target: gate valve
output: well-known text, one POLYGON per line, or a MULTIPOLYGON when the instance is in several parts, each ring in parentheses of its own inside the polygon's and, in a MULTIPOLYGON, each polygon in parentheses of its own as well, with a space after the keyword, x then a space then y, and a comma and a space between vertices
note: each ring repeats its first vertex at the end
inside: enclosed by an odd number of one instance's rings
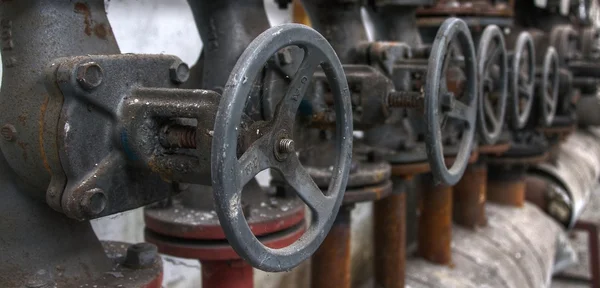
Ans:
POLYGON ((494 25, 490 25, 485 28, 479 40, 477 53, 478 59, 478 92, 479 97, 477 115, 477 125, 481 140, 483 145, 493 145, 498 141, 501 135, 505 118, 508 93, 508 57, 502 32, 498 26, 494 25))
POLYGON ((293 268, 309 257, 318 247, 331 227, 341 203, 350 168, 352 144, 352 117, 349 89, 343 69, 333 49, 321 35, 311 28, 297 24, 286 24, 269 29, 256 38, 239 58, 221 95, 215 91, 180 89, 190 70, 177 57, 165 55, 93 55, 56 59, 48 68, 47 79, 53 105, 61 108, 50 111, 58 118, 57 144, 45 147, 50 155, 59 154, 59 159, 49 163, 53 178, 47 193, 52 207, 70 217, 82 220, 100 217, 143 206, 166 198, 178 192, 176 183, 212 185, 218 217, 229 243, 242 258, 257 268, 268 271, 284 271, 293 268), (260 172, 268 168, 277 170, 312 211, 312 220, 303 236, 288 247, 273 250, 262 244, 252 232, 242 212, 241 195, 243 187, 260 172), (335 172, 326 193, 322 192, 299 161, 294 141, 295 116, 312 81, 313 74, 320 66, 330 85, 335 117, 335 140, 336 162, 333 167, 335 172), (292 78, 287 92, 276 107, 274 117, 268 121, 252 121, 245 113, 246 102, 269 59, 279 51, 290 46, 299 47, 304 53, 302 63, 292 78))

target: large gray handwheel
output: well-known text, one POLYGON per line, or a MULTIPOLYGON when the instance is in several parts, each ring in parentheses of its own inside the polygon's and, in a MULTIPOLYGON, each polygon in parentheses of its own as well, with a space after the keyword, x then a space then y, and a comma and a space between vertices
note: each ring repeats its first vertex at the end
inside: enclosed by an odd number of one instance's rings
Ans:
POLYGON ((296 266, 313 254, 322 242, 333 224, 342 201, 350 169, 352 150, 352 113, 348 86, 342 66, 333 49, 321 34, 306 26, 297 24, 286 24, 269 29, 257 37, 242 54, 234 68, 224 90, 215 121, 212 149, 212 182, 218 218, 230 244, 241 257, 255 267, 267 271, 286 271, 296 266), (253 235, 243 214, 240 200, 243 186, 266 168, 276 169, 312 211, 311 223, 301 238, 289 246, 279 249, 272 249, 264 245, 253 235), (324 194, 300 162, 291 142, 296 111, 310 84, 314 72, 319 66, 323 69, 333 94, 336 119, 336 135, 335 150, 337 154, 329 187, 324 194), (304 50, 304 58, 292 80, 288 91, 276 108, 274 118, 261 130, 262 136, 251 145, 238 160, 237 156, 238 130, 245 105, 257 76, 271 56, 283 48, 289 46, 297 46, 304 50))
POLYGON ((534 44, 531 35, 527 32, 521 32, 518 36, 511 65, 511 83, 510 104, 511 122, 513 129, 523 129, 527 123, 530 116, 533 104, 535 77, 535 53, 534 44))
POLYGON ((457 18, 449 18, 442 25, 438 31, 434 42, 429 60, 425 88, 425 98, 426 146, 428 157, 432 172, 437 180, 447 185, 454 185, 460 180, 468 163, 473 145, 477 105, 477 66, 474 46, 471 34, 465 22, 457 18), (466 73, 465 89, 460 98, 456 96, 447 88, 446 75, 453 49, 452 43, 456 44, 462 51, 466 73), (446 118, 453 118, 463 123, 462 135, 455 161, 449 169, 445 163, 442 135, 441 129, 446 118))
POLYGON ((477 125, 481 140, 488 145, 494 145, 498 140, 502 131, 506 110, 508 86, 508 63, 504 37, 499 27, 495 25, 491 25, 486 27, 479 41, 477 53, 478 61, 478 87, 479 95, 477 119, 477 125))

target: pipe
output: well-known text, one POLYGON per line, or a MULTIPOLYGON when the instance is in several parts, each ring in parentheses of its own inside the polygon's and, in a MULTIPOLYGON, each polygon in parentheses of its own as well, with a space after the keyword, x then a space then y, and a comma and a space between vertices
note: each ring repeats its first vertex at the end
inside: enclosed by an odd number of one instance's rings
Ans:
MULTIPOLYGON (((406 238, 406 192, 401 191, 397 194, 395 190, 395 194, 374 203, 374 235, 375 255, 374 259, 375 269, 375 277, 376 287, 397 288, 405 287, 406 238)), ((396 182, 393 187, 397 187, 396 182)))
POLYGON ((270 27, 262 0, 221 0, 217 1, 207 0, 188 0, 204 45, 204 61, 202 81, 204 89, 214 90, 221 93, 239 57, 251 42, 261 33, 270 27))
POLYGON ((253 268, 243 260, 231 260, 229 261, 202 261, 202 287, 212 288, 210 287, 229 288, 253 288, 253 268))
POLYGON ((332 46, 343 64, 363 63, 365 62, 360 60, 355 50, 358 45, 368 41, 366 30, 363 24, 361 16, 361 1, 355 0, 302 0, 302 3, 309 17, 313 28, 320 32, 329 42, 332 46))
POLYGON ((351 205, 343 205, 340 209, 332 228, 322 244, 312 257, 311 272, 311 288, 326 288, 331 287, 332 283, 337 287, 342 288, 351 288, 351 251, 350 247, 351 233, 350 217, 351 205))
MULTIPOLYGON (((536 177, 548 187, 555 187, 545 191, 546 204, 543 208, 559 221, 568 227, 572 227, 575 223, 587 204, 593 190, 598 187, 598 180, 600 176, 600 128, 591 127, 584 130, 579 130, 572 134, 560 147, 555 159, 542 163, 531 168, 529 172, 529 178, 536 177), (560 197, 560 191, 565 191, 568 197, 560 197)), ((531 185, 527 191, 528 195, 535 192, 535 186, 531 185)))
POLYGON ((479 163, 468 165, 462 178, 453 188, 453 216, 454 222, 464 227, 473 228, 485 225, 486 221, 485 214, 485 209, 487 185, 487 164, 480 162, 479 163))
POLYGON ((435 185, 430 173, 421 178, 421 191, 420 212, 418 234, 418 249, 419 255, 427 260, 437 264, 444 265, 450 264, 452 260, 451 253, 452 227, 452 187, 445 185, 435 185))
POLYGON ((523 207, 525 200, 525 172, 523 167, 515 167, 509 168, 494 166, 489 167, 488 177, 487 198, 489 202, 516 207, 523 207))

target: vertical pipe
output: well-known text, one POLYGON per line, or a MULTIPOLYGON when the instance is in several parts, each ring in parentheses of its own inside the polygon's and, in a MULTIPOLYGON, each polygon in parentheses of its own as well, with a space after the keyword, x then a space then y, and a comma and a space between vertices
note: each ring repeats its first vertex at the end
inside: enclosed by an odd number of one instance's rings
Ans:
POLYGON ((485 209, 487 182, 487 167, 485 163, 477 163, 468 166, 462 178, 453 188, 453 219, 456 224, 470 228, 474 228, 477 226, 482 226, 486 224, 485 209))
POLYGON ((312 26, 324 36, 330 43, 336 52, 342 64, 351 64, 359 62, 355 49, 359 44, 368 41, 366 30, 363 24, 361 14, 361 1, 357 0, 303 0, 302 3, 310 19, 312 26))
POLYGON ((254 38, 270 27, 262 0, 188 0, 204 45, 204 61, 202 81, 204 89, 221 91, 226 83, 232 70, 240 56, 254 38))
POLYGON ((515 167, 512 169, 508 169, 501 167, 496 167, 492 166, 489 170, 488 175, 487 197, 488 201, 499 204, 517 207, 523 207, 525 202, 525 194, 526 186, 524 168, 520 167, 515 167))
POLYGON ((421 196, 418 238, 418 247, 419 255, 427 260, 437 264, 446 265, 451 263, 452 204, 452 187, 444 185, 435 185, 431 174, 427 174, 422 177, 421 186, 421 196))
POLYGON ((379 41, 397 41, 405 43, 414 48, 419 47, 423 43, 417 26, 416 11, 419 6, 403 5, 395 5, 391 4, 383 7, 379 7, 375 10, 369 10, 372 19, 373 18, 376 29, 376 39, 379 41))
POLYGON ((202 261, 202 287, 207 288, 253 288, 253 268, 243 260, 231 260, 229 261, 202 261))
POLYGON ((341 207, 333 226, 329 233, 320 247, 312 257, 311 268, 311 288, 328 288, 334 286, 338 288, 351 288, 351 266, 350 231, 351 233, 350 212, 352 207, 346 205, 341 207))
MULTIPOLYGON (((376 287, 397 288, 405 287, 406 238, 406 194, 403 190, 398 193, 395 193, 385 198, 374 203, 374 228, 375 260, 375 275, 376 287)), ((395 190, 398 189, 394 184, 395 190)))

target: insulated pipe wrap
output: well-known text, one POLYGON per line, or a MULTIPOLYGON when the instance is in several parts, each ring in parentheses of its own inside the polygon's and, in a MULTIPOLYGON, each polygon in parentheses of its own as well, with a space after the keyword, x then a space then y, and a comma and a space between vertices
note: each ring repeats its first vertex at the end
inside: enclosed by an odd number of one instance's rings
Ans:
POLYGON ((573 134, 561 145, 557 154, 556 158, 543 163, 532 168, 532 173, 540 175, 546 178, 546 181, 556 184, 565 189, 570 199, 571 210, 566 225, 572 227, 587 204, 592 191, 597 185, 600 174, 600 128, 590 128, 585 130, 579 130, 573 134))

